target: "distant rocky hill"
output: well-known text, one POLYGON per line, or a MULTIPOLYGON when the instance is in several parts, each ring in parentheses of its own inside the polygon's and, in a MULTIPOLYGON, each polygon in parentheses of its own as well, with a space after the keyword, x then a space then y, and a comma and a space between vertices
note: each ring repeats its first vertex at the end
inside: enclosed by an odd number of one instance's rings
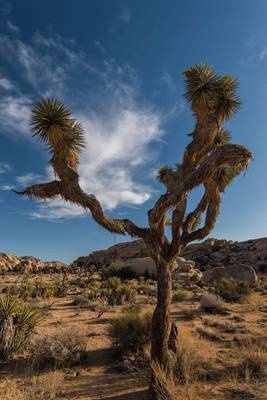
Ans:
MULTIPOLYGON (((238 264, 251 264, 257 272, 267 273, 267 238, 261 238, 241 242, 215 239, 208 239, 203 242, 189 245, 184 251, 182 255, 184 258, 196 261, 196 268, 202 271, 217 267, 238 264)), ((130 259, 136 259, 148 256, 144 242, 140 240, 117 244, 107 249, 93 252, 87 256, 80 257, 73 262, 72 266, 81 266, 85 267, 90 265, 103 266, 107 266, 115 261, 120 260, 129 262, 130 259)))
POLYGON ((41 271, 46 273, 53 272, 61 272, 67 269, 68 265, 62 262, 58 261, 43 261, 37 258, 30 256, 19 256, 7 253, 0 253, 0 272, 36 273, 41 271))

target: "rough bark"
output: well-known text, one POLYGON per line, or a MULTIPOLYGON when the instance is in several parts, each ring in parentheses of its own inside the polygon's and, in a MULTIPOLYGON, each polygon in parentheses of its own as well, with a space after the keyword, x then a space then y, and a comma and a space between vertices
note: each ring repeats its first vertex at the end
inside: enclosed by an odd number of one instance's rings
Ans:
POLYGON ((15 331, 15 327, 12 318, 7 318, 2 320, 0 327, 0 358, 4 360, 8 358, 10 348, 12 344, 13 338, 14 340, 15 331))
MULTIPOLYGON (((168 373, 172 372, 175 360, 178 331, 176 325, 171 322, 170 315, 172 292, 172 281, 173 263, 161 260, 157 266, 157 304, 153 314, 152 323, 151 354, 151 360, 157 363, 168 373)), ((154 381, 155 379, 152 372, 152 376, 150 388, 150 398, 154 400, 160 400, 154 386, 154 381)))

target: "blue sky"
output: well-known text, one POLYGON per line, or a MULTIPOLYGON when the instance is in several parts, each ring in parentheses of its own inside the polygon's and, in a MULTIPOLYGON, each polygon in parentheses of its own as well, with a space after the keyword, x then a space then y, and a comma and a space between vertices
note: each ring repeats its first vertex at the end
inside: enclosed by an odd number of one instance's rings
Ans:
MULTIPOLYGON (((56 96, 67 104, 86 129, 87 150, 82 153, 80 169, 81 184, 88 192, 97 194, 109 215, 122 217, 129 216, 141 225, 146 225, 146 213, 163 190, 154 177, 161 164, 173 165, 178 162, 189 139, 186 134, 192 132, 193 120, 189 109, 183 99, 183 69, 205 60, 209 61, 220 74, 232 74, 239 79, 242 108, 228 125, 233 135, 233 142, 241 143, 253 150, 254 159, 245 175, 239 176, 224 195, 221 214, 211 236, 236 240, 267 236, 267 160, 266 156, 267 136, 267 2, 263 0, 220 0, 132 0, 128 1, 110 0, 4 1, 0 2, 0 188, 0 251, 21 254, 28 254, 47 259, 72 260, 78 256, 129 239, 108 233, 94 223, 81 209, 65 204, 60 200, 44 204, 16 197, 9 189, 13 187, 20 189, 35 182, 48 180, 53 176, 48 164, 48 155, 44 148, 32 138, 29 126, 30 112, 33 102, 44 96, 56 96)), ((192 206, 197 202, 198 191, 192 195, 192 206)))

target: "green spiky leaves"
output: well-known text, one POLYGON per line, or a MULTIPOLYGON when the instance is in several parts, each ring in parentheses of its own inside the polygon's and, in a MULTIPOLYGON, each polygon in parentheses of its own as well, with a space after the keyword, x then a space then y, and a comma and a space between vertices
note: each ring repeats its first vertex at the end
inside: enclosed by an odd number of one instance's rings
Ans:
POLYGON ((239 83, 238 83, 237 79, 231 76, 223 76, 217 78, 216 85, 216 93, 214 105, 215 113, 219 119, 227 120, 231 118, 231 116, 239 110, 241 103, 236 93, 238 88, 239 83))
POLYGON ((172 170, 171 167, 167 166, 169 165, 165 165, 161 167, 158 173, 157 178, 159 182, 164 183, 164 181, 169 172, 173 171, 172 170))
POLYGON ((216 175, 215 177, 216 183, 218 186, 220 192, 224 192, 224 191, 228 185, 229 186, 232 182, 236 175, 234 168, 228 165, 225 165, 218 170, 216 175))
POLYGON ((214 142, 215 146, 219 146, 224 145, 230 143, 231 139, 231 135, 230 131, 227 130, 223 128, 221 129, 220 129, 215 138, 214 142))
POLYGON ((185 97, 188 102, 192 103, 193 107, 202 104, 209 106, 213 102, 214 98, 214 87, 216 80, 216 75, 212 67, 207 63, 202 63, 184 71, 184 74, 186 78, 185 82, 186 88, 185 97))
POLYGON ((240 108, 240 102, 236 93, 238 86, 238 81, 231 76, 220 76, 216 74, 212 66, 207 63, 202 63, 184 71, 186 88, 185 97, 188 102, 192 104, 192 109, 195 114, 199 114, 202 112, 208 112, 215 115, 218 120, 223 120, 228 119, 240 108))
POLYGON ((31 127, 33 132, 33 136, 38 136, 41 141, 47 143, 50 149, 53 149, 57 143, 63 143, 67 145, 70 151, 78 155, 85 146, 84 132, 80 124, 72 117, 69 109, 59 100, 52 98, 43 99, 34 105, 32 112, 32 118, 31 127))

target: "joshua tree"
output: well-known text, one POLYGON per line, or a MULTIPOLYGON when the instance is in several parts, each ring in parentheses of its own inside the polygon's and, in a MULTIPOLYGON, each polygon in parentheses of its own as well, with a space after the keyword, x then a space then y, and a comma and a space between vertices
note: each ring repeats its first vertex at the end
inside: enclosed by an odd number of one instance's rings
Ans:
POLYGON ((85 145, 82 127, 73 117, 69 109, 62 103, 55 99, 42 100, 33 107, 32 114, 32 131, 41 141, 46 143, 51 153, 50 163, 54 170, 57 180, 27 187, 24 191, 15 193, 39 199, 53 199, 58 196, 89 211, 96 222, 110 232, 142 238, 146 245, 150 256, 156 264, 158 289, 157 302, 152 321, 152 359, 164 367, 170 367, 175 345, 170 346, 170 333, 175 334, 176 330, 172 327, 169 316, 171 300, 172 278, 176 258, 190 242, 203 239, 212 231, 220 211, 221 194, 229 183, 246 168, 252 157, 251 151, 240 145, 230 143, 230 133, 223 128, 224 122, 230 119, 239 108, 240 102, 236 94, 238 83, 233 76, 218 76, 210 65, 204 63, 185 70, 185 98, 190 105, 195 121, 194 131, 190 134, 191 142, 186 146, 182 161, 173 168, 165 166, 159 170, 158 178, 165 188, 164 192, 148 212, 148 227, 140 227, 128 219, 112 219, 105 214, 98 199, 92 194, 85 193, 80 187, 78 170, 79 154, 85 145), (196 208, 187 214, 187 198, 191 191, 202 184, 204 192, 196 208), (165 229, 167 224, 171 226, 171 234, 166 234, 165 229), (199 227, 199 220, 204 215, 203 226, 199 227))

